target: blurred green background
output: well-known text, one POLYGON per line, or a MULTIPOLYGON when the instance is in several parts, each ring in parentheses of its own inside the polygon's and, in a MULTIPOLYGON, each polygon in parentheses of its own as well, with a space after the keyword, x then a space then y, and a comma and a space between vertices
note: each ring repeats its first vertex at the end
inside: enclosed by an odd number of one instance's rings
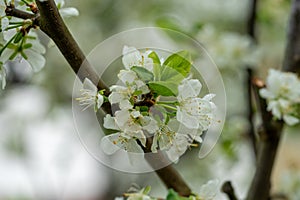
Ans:
MULTIPOLYGON (((189 0, 185 1, 175 0, 151 0, 147 1, 127 0, 90 0, 86 1, 72 0, 66 2, 67 6, 77 7, 81 16, 65 19, 67 25, 83 50, 87 54, 99 43, 113 35, 129 29, 150 26, 155 26, 173 29, 184 33, 200 41, 205 47, 219 68, 224 81, 227 97, 227 119, 220 140, 210 155, 201 161, 197 157, 197 150, 188 151, 175 166, 188 181, 193 190, 198 191, 201 185, 211 179, 218 178, 221 182, 231 179, 239 197, 244 197, 254 171, 254 163, 251 147, 247 133, 249 126, 247 119, 246 69, 245 65, 254 65, 255 75, 264 79, 269 68, 281 68, 286 38, 286 33, 290 4, 290 0, 259 0, 257 22, 257 46, 246 36, 246 23, 249 6, 249 0, 189 0)), ((122 194, 134 183, 141 186, 152 185, 152 196, 162 196, 167 192, 154 172, 140 175, 123 173, 108 168, 95 161, 84 149, 76 135, 72 113, 72 93, 75 76, 65 60, 56 47, 49 47, 45 56, 47 61, 45 68, 36 74, 32 73, 30 67, 20 63, 10 66, 8 73, 8 84, 6 89, 0 93, 0 199, 104 199, 111 199, 122 194)), ((300 162, 298 157, 300 139, 298 127, 286 127, 277 159, 273 177, 273 188, 275 193, 285 192, 293 200, 300 199, 300 162)), ((44 44, 48 44, 48 38, 41 34, 44 44)), ((226 199, 221 192, 216 199, 226 199)), ((259 118, 254 121, 259 127, 259 118)))

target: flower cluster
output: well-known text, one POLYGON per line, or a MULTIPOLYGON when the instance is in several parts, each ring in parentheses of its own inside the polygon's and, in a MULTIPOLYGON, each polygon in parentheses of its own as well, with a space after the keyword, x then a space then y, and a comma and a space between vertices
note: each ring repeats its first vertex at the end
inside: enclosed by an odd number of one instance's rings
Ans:
POLYGON ((268 105, 267 110, 272 112, 273 116, 277 119, 282 120, 289 125, 294 125, 300 122, 300 80, 296 74, 288 72, 282 72, 272 69, 271 69, 267 78, 266 84, 266 88, 260 89, 260 95, 267 100, 268 105))
MULTIPOLYGON (((216 180, 211 180, 206 183, 200 187, 200 191, 188 197, 182 197, 172 189, 170 190, 169 191, 166 197, 166 199, 195 200, 214 200, 218 192, 218 189, 219 181, 215 179, 216 180)), ((115 200, 159 200, 160 198, 151 197, 148 193, 149 193, 151 188, 148 186, 136 192, 126 193, 123 196, 125 197, 116 197, 115 200)))
MULTIPOLYGON (((113 115, 107 114, 104 119, 104 126, 106 129, 115 130, 115 133, 105 136, 102 140, 102 144, 105 148, 105 152, 114 152, 116 146, 129 152, 138 153, 142 153, 146 143, 147 138, 152 138, 151 151, 155 153, 159 150, 165 150, 168 154, 171 160, 177 160, 186 150, 190 146, 195 142, 202 142, 201 134, 208 129, 212 122, 216 105, 212 102, 213 94, 208 94, 200 98, 200 92, 203 86, 198 79, 193 79, 190 71, 191 65, 189 52, 183 51, 179 52, 170 56, 163 62, 154 51, 147 51, 141 52, 135 48, 125 46, 123 50, 123 55, 122 59, 125 69, 120 70, 118 74, 119 84, 110 86, 110 95, 106 99, 112 106, 117 108, 113 115)), ((101 98, 94 94, 100 94, 94 91, 90 98, 84 97, 79 99, 82 105, 88 105, 86 98, 90 100, 90 104, 94 104, 101 98)))
POLYGON ((231 69, 235 70, 247 65, 248 66, 256 66, 259 60, 259 54, 261 53, 255 45, 254 47, 253 41, 248 37, 237 33, 231 32, 227 32, 220 34, 213 26, 209 25, 205 25, 197 35, 200 41, 203 41, 204 46, 208 46, 208 49, 210 54, 216 63, 217 66, 223 69, 231 69))
MULTIPOLYGON (((33 30, 37 27, 31 19, 24 20, 13 17, 6 16, 5 9, 6 11, 7 6, 14 7, 20 10, 25 10, 30 9, 33 13, 37 13, 35 3, 31 0, 24 1, 0 1, 0 27, 1 31, 0 36, 0 79, 2 83, 2 89, 4 89, 6 82, 6 75, 5 66, 8 61, 14 61, 27 62, 32 68, 34 72, 41 70, 45 64, 45 59, 43 55, 46 51, 44 47, 41 43, 37 35, 33 30)), ((71 7, 69 8, 62 8, 64 5, 64 0, 56 0, 57 7, 59 8, 60 12, 63 17, 77 16, 79 14, 77 9, 71 7)))

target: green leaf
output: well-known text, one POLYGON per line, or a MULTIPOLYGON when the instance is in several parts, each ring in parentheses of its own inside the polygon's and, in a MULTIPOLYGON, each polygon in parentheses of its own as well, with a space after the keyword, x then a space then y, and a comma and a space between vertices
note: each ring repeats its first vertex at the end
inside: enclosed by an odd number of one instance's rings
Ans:
POLYGON ((158 64, 160 65, 160 63, 161 65, 160 60, 157 54, 155 54, 157 53, 153 51, 147 56, 153 60, 153 63, 158 64))
POLYGON ((151 186, 146 186, 143 190, 143 194, 147 195, 151 190, 151 186))
POLYGON ((178 92, 178 84, 176 83, 165 81, 158 81, 154 82, 149 82, 148 84, 150 89, 155 93, 159 95, 166 96, 176 96, 178 92))
POLYGON ((27 43, 23 45, 23 49, 27 49, 32 47, 32 44, 31 43, 27 43))
POLYGON ((155 53, 157 52, 152 51, 154 52, 152 52, 147 56, 153 60, 153 68, 154 80, 159 81, 160 79, 161 69, 161 65, 160 60, 157 54, 155 53))
POLYGON ((20 41, 23 37, 22 33, 21 32, 17 32, 19 33, 16 33, 16 36, 13 42, 14 43, 16 44, 20 42, 20 41))
POLYGON ((165 81, 177 83, 177 85, 186 77, 184 76, 179 72, 175 69, 168 66, 164 66, 161 68, 160 81, 165 81))
POLYGON ((191 198, 187 198, 179 196, 177 192, 176 192, 172 189, 170 189, 167 195, 166 200, 188 200, 191 198))
POLYGON ((137 75, 141 80, 146 82, 151 81, 155 78, 154 77, 153 73, 148 70, 147 69, 143 67, 134 66, 132 67, 131 68, 132 71, 136 72, 137 75))
POLYGON ((174 69, 180 73, 185 77, 190 73, 191 65, 191 56, 189 52, 187 51, 181 51, 179 52, 178 52, 169 56, 163 64, 165 66, 166 66, 170 67, 174 69))

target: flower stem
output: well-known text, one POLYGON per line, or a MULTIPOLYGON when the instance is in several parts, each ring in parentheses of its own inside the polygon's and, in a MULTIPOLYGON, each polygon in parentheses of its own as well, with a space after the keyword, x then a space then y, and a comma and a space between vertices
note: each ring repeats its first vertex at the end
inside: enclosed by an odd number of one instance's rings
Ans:
MULTIPOLYGON (((161 103, 158 105, 160 105, 168 109, 175 110, 176 112, 177 109, 175 107, 161 103)), ((158 102, 157 101, 157 103, 158 103, 158 102)))
POLYGON ((179 102, 177 101, 159 101, 155 103, 160 104, 165 104, 178 105, 179 102))

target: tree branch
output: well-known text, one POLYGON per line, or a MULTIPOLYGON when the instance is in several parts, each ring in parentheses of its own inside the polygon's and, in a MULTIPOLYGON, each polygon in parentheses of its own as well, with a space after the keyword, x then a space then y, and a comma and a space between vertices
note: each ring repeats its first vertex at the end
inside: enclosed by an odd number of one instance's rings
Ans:
POLYGON ((260 147, 257 160, 256 171, 249 190, 248 193, 247 200, 254 200, 258 199, 262 200, 266 200, 269 198, 271 185, 270 179, 279 143, 283 126, 283 121, 277 121, 273 120, 272 114, 266 110, 267 106, 266 100, 260 97, 259 93, 259 89, 265 87, 263 82, 257 79, 253 79, 253 84, 254 90, 262 118, 262 128, 259 132, 260 138, 260 147))
MULTIPOLYGON (((270 190, 271 184, 270 179, 273 167, 274 162, 276 155, 282 132, 283 125, 283 121, 274 121, 272 118, 272 114, 266 110, 267 106, 266 101, 259 96, 258 90, 264 86, 263 82, 257 79, 254 79, 253 83, 255 90, 256 97, 258 100, 263 122, 263 128, 260 133, 261 142, 260 147, 257 163, 257 168, 250 188, 248 193, 247 200, 253 200, 257 199, 266 200, 270 197, 270 190)), ((300 73, 300 5, 300 0, 293 0, 291 8, 291 13, 289 23, 289 28, 287 36, 287 42, 283 64, 283 70, 293 72, 300 73)))
MULTIPOLYGON (((253 73, 252 66, 247 66, 247 72, 246 70, 247 78, 247 92, 248 96, 247 100, 248 108, 248 120, 250 124, 250 129, 249 127, 248 135, 251 141, 252 147, 254 154, 255 157, 257 157, 257 146, 255 132, 253 115, 253 109, 252 90, 252 81, 253 73)), ((257 0, 250 0, 250 7, 247 20, 247 34, 255 43, 256 41, 257 43, 255 31, 256 33, 256 22, 257 4, 257 0)))
POLYGON ((5 12, 7 16, 13 16, 17 18, 24 19, 35 19, 37 15, 30 13, 17 9, 12 5, 8 5, 6 8, 5 12))
POLYGON ((291 8, 291 12, 290 16, 289 23, 287 38, 287 43, 286 47, 284 60, 283 65, 283 70, 286 71, 296 72, 296 73, 300 74, 300 0, 293 0, 291 8))
POLYGON ((256 21, 257 5, 257 0, 250 0, 250 7, 248 16, 247 21, 247 33, 252 39, 256 41, 256 21))
POLYGON ((99 89, 106 89, 108 92, 108 88, 105 84, 100 78, 91 66, 89 62, 87 61, 85 56, 73 37, 66 26, 61 17, 54 1, 54 0, 41 1, 37 0, 36 3, 38 7, 40 15, 39 21, 39 25, 42 31, 46 33, 55 43, 74 71, 82 82, 86 78, 90 79, 99 89))
POLYGON ((171 188, 175 190, 179 195, 183 196, 187 196, 187 197, 191 195, 191 190, 187 184, 178 172, 172 167, 173 166, 168 164, 169 162, 164 156, 161 152, 154 153, 150 153, 151 151, 152 142, 152 138, 150 137, 151 138, 147 138, 146 147, 142 148, 146 154, 145 153, 145 158, 151 166, 154 169, 161 168, 157 170, 156 171, 156 172, 159 177, 163 182, 167 188, 171 188), (160 168, 161 164, 166 165, 168 165, 166 167, 160 168))
MULTIPOLYGON (((99 89, 106 89, 106 91, 109 91, 107 87, 94 70, 90 65, 80 48, 71 34, 63 21, 53 0, 49 0, 47 1, 36 1, 39 11, 40 15, 39 19, 39 23, 41 30, 45 32, 56 44, 61 52, 64 56, 74 71, 82 82, 85 78, 89 78, 99 89)), ((155 171, 157 174, 164 183, 168 188, 173 188, 175 191, 184 196, 187 196, 191 194, 191 190, 190 189, 176 170, 170 165, 155 171)), ((146 155, 146 159, 153 168, 156 169, 155 165, 159 162, 166 162, 164 156, 160 154, 154 154, 155 156, 150 158, 150 157, 146 155)), ((106 107, 105 111, 108 113, 112 113, 110 107, 106 107)), ((147 146, 151 148, 151 140, 147 139, 147 146)))

